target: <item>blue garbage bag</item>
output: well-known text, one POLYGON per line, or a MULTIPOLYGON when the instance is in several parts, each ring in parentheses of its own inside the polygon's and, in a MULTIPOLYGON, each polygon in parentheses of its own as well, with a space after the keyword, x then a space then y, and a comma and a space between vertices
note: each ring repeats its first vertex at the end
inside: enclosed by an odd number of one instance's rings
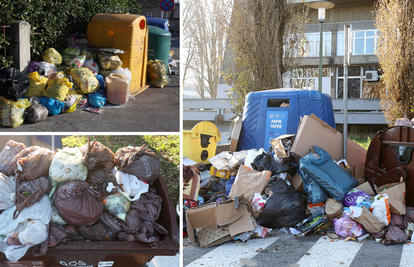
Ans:
POLYGON ((310 177, 299 168, 298 167, 297 172, 302 179, 303 183, 303 187, 310 201, 314 204, 319 203, 323 203, 330 197, 328 193, 322 188, 313 180, 309 178, 310 177))
POLYGON ((56 115, 61 113, 64 108, 64 103, 56 99, 51 98, 47 97, 40 97, 39 99, 41 104, 47 108, 49 112, 48 114, 51 115, 56 115))
POLYGON ((88 94, 88 102, 90 105, 98 108, 104 106, 106 102, 106 97, 103 95, 99 93, 96 93, 92 94, 88 94))
POLYGON ((357 180, 334 162, 326 151, 314 145, 312 152, 299 160, 299 167, 302 173, 307 175, 307 178, 315 182, 333 198, 341 203, 348 192, 359 184, 357 180))
POLYGON ((100 85, 99 88, 100 89, 105 89, 105 80, 103 76, 99 74, 95 76, 97 80, 98 80, 100 85))
POLYGON ((233 184, 236 178, 236 176, 231 176, 228 180, 225 185, 225 195, 228 196, 231 190, 233 184))

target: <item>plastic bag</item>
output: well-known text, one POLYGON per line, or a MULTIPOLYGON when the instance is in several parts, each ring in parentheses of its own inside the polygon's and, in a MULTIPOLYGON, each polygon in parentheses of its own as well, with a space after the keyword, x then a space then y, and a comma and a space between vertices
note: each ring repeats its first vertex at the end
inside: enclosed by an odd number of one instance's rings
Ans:
POLYGON ((225 194, 227 197, 230 193, 232 186, 233 185, 236 178, 236 176, 231 176, 227 181, 225 187, 225 194))
POLYGON ((333 223, 335 231, 335 234, 339 236, 344 239, 348 237, 356 238, 361 236, 365 234, 365 230, 363 226, 359 223, 351 219, 345 214, 340 218, 335 218, 333 219, 333 223))
POLYGON ((61 78, 67 78, 66 74, 62 71, 57 71, 59 72, 56 72, 52 74, 48 77, 47 83, 46 83, 48 87, 51 83, 52 83, 54 79, 61 78))
POLYGON ((394 244, 405 243, 408 239, 409 237, 410 236, 405 233, 398 227, 393 225, 391 225, 388 230, 385 236, 385 241, 384 245, 390 245, 394 244))
POLYGON ((97 74, 96 77, 99 82, 100 85, 99 90, 105 90, 105 80, 101 74, 97 74))
MULTIPOLYGON (((333 198, 338 201, 342 201, 350 190, 358 185, 358 181, 334 162, 331 160, 331 156, 324 150, 314 145, 312 152, 299 160, 300 171, 307 175, 308 178, 313 180, 333 198)), ((320 202, 324 202, 327 200, 319 201, 320 202)))
POLYGON ((56 99, 51 98, 47 97, 43 97, 39 98, 41 104, 47 108, 48 110, 48 114, 51 115, 56 115, 61 114, 64 108, 64 103, 56 99))
POLYGON ((79 49, 72 47, 67 47, 62 53, 62 54, 64 65, 69 66, 70 63, 72 59, 80 55, 81 51, 79 49))
POLYGON ((111 150, 96 140, 91 143, 89 138, 88 140, 88 144, 81 147, 80 150, 83 156, 83 163, 89 170, 93 170, 96 168, 108 168, 112 169, 114 166, 113 160, 114 162, 115 154, 111 150))
POLYGON ((116 54, 108 52, 100 51, 99 51, 97 55, 98 60, 102 69, 108 69, 113 70, 118 69, 122 67, 123 63, 120 58, 116 54))
POLYGON ((98 192, 100 192, 103 198, 107 197, 109 194, 117 192, 118 185, 116 179, 115 175, 113 173, 111 168, 102 168, 100 167, 93 170, 89 170, 87 179, 85 181, 97 187, 98 192), (112 183, 112 187, 107 187, 111 184, 109 183, 112 183))
POLYGON ((289 227, 295 227, 297 223, 305 219, 306 215, 306 203, 303 198, 301 194, 292 187, 286 184, 286 182, 282 179, 277 177, 276 181, 271 190, 273 194, 268 200, 265 207, 260 215, 256 220, 259 225, 271 228, 289 227))
POLYGON ((54 202, 63 220, 70 224, 79 226, 82 225, 91 225, 97 221, 103 212, 103 204, 100 200, 102 195, 98 192, 86 182, 82 181, 70 181, 59 186, 56 192, 56 197, 54 202))
POLYGON ((406 126, 411 127, 413 126, 412 121, 408 120, 410 119, 404 118, 398 118, 395 123, 394 126, 406 126))
POLYGON ((82 163, 82 154, 80 150, 76 147, 74 148, 65 148, 57 152, 52 161, 50 165, 49 172, 49 176, 52 180, 52 185, 56 185, 57 183, 61 183, 69 181, 76 181, 74 180, 82 181, 86 180, 88 172, 87 168, 82 163))
POLYGON ((326 202, 326 200, 330 197, 328 193, 316 183, 313 179, 309 178, 309 177, 306 173, 302 172, 300 168, 297 168, 297 172, 301 178, 303 182, 303 186, 304 190, 308 196, 309 199, 313 204, 326 202))
POLYGON ((150 84, 151 85, 155 87, 159 87, 162 88, 169 83, 169 79, 167 75, 167 68, 164 62, 160 60, 156 59, 155 62, 152 60, 148 61, 147 66, 147 72, 150 84))
POLYGON ((42 61, 40 62, 39 63, 39 68, 38 72, 40 75, 48 77, 54 73, 57 72, 57 67, 53 64, 46 62, 42 61))
POLYGON ((127 68, 120 68, 118 69, 112 70, 111 73, 116 73, 125 75, 125 76, 129 79, 130 83, 132 78, 130 70, 127 68))
POLYGON ((65 225, 67 224, 62 218, 59 213, 59 212, 54 204, 52 204, 52 208, 51 221, 52 223, 56 223, 60 225, 65 225))
POLYGON ((30 81, 28 77, 17 69, 12 67, 10 68, 2 68, 0 71, 0 96, 4 96, 5 98, 10 100, 17 101, 26 94, 28 90, 30 85, 30 81))
POLYGON ((348 192, 346 196, 342 202, 345 206, 356 206, 360 204, 364 201, 370 201, 372 204, 372 200, 370 195, 363 191, 355 188, 353 188, 348 192))
POLYGON ((118 233, 118 232, 122 231, 122 226, 121 221, 114 216, 104 211, 101 216, 99 220, 109 229, 114 232, 118 233))
POLYGON ((61 242, 65 242, 66 239, 68 239, 68 235, 65 229, 62 225, 55 223, 51 220, 51 222, 49 226, 48 247, 53 247, 57 245, 61 242))
POLYGON ((92 51, 87 51, 89 50, 82 49, 81 51, 81 55, 85 55, 87 61, 88 60, 93 60, 94 58, 93 56, 94 54, 96 59, 96 54, 92 51))
POLYGON ((96 107, 103 107, 106 103, 106 97, 103 95, 99 93, 95 93, 93 94, 89 94, 88 97, 88 102, 91 106, 96 107))
POLYGON ((68 93, 70 88, 72 88, 73 84, 66 78, 56 78, 52 80, 51 84, 47 87, 46 91, 42 94, 42 96, 51 98, 56 99, 62 102, 66 97, 68 93))
POLYGON ((78 56, 72 59, 69 64, 69 68, 78 68, 83 66, 86 58, 85 55, 81 55, 79 56, 78 56))
POLYGON ((48 178, 44 176, 43 176, 31 181, 20 181, 16 183, 16 197, 14 202, 16 206, 16 210, 13 219, 17 218, 23 210, 33 205, 41 199, 45 195, 46 195, 50 187, 50 184, 48 178))
POLYGON ((97 75, 99 72, 99 67, 97 63, 92 60, 86 60, 83 65, 85 67, 89 69, 90 69, 91 72, 95 75, 97 75))
POLYGON ((43 92, 45 91, 46 86, 48 79, 48 78, 40 76, 37 71, 35 72, 30 73, 26 76, 29 78, 30 84, 29 88, 26 94, 25 93, 25 97, 29 98, 30 97, 41 97, 43 92))
POLYGON ((84 94, 89 94, 95 92, 99 87, 99 83, 95 76, 93 74, 88 68, 84 67, 79 67, 81 68, 74 68, 70 70, 70 74, 75 82, 77 83, 81 90, 84 94))
POLYGON ((130 209, 130 201, 123 195, 119 193, 111 195, 108 196, 103 200, 104 208, 107 212, 124 221, 125 221, 126 215, 127 213, 130 209))
POLYGON ((20 126, 24 121, 24 113, 26 109, 26 108, 30 107, 30 102, 26 99, 21 99, 16 102, 15 102, 11 100, 3 98, 5 97, 0 97, 0 125, 14 128, 20 126))
MULTIPOLYGON (((6 175, 6 176, 10 176, 15 173, 12 167, 14 157, 19 153, 26 148, 26 144, 16 142, 12 140, 9 140, 3 149, 0 154, 0 172, 6 175)), ((15 165, 17 163, 15 162, 14 162, 15 165)))
POLYGON ((76 226, 75 228, 78 233, 82 236, 88 240, 95 241, 115 241, 117 236, 117 232, 114 232, 109 229, 99 220, 97 222, 92 225, 88 225, 76 226))
POLYGON ((33 180, 39 177, 43 176, 47 176, 49 172, 49 167, 54 156, 55 152, 43 147, 36 146, 32 146, 23 150, 14 157, 11 164, 13 169, 17 174, 16 178, 16 182, 27 180, 33 180))
POLYGON ((142 220, 147 221, 157 221, 161 212, 162 198, 158 195, 156 194, 156 190, 152 187, 150 187, 148 192, 141 195, 141 196, 138 201, 131 202, 131 209, 133 209, 137 210, 138 214, 138 215, 142 220))
POLYGON ((135 176, 140 180, 144 181, 150 184, 158 178, 160 169, 160 161, 154 152, 147 148, 146 144, 141 147, 126 147, 118 149, 115 155, 114 163, 120 170, 126 173, 131 174, 135 176))
POLYGON ((264 152, 263 153, 259 155, 255 158, 251 164, 252 168, 257 171, 261 171, 268 170, 272 172, 272 176, 276 175, 280 173, 289 171, 291 167, 281 163, 275 160, 270 153, 264 152))
POLYGON ((62 61, 62 57, 58 51, 57 52, 54 48, 50 48, 46 50, 45 50, 43 54, 43 61, 53 64, 56 66, 57 66, 61 65, 62 61))
POLYGON ((247 151, 247 155, 246 156, 244 165, 247 167, 252 168, 251 164, 256 157, 260 155, 264 152, 264 149, 262 148, 258 149, 260 150, 252 149, 247 151))
POLYGON ((390 208, 388 200, 388 195, 386 194, 379 194, 374 197, 374 201, 371 205, 370 210, 375 217, 386 226, 390 223, 391 217, 390 208))
POLYGON ((48 110, 46 107, 40 104, 36 104, 26 109, 25 114, 25 120, 31 123, 37 123, 42 121, 46 121, 48 116, 49 111, 48 110))
POLYGON ((121 187, 122 188, 118 188, 118 192, 125 196, 129 201, 135 201, 139 199, 141 195, 142 194, 148 192, 149 188, 149 184, 144 181, 139 180, 136 176, 128 174, 118 170, 119 171, 116 171, 115 175, 117 182, 121 187))
POLYGON ((9 208, 14 205, 14 201, 16 194, 15 189, 16 191, 16 187, 15 183, 12 178, 11 178, 7 176, 2 173, 0 173, 0 210, 4 210, 9 208))
POLYGON ((37 72, 39 69, 39 62, 35 61, 33 61, 30 63, 29 72, 37 72))

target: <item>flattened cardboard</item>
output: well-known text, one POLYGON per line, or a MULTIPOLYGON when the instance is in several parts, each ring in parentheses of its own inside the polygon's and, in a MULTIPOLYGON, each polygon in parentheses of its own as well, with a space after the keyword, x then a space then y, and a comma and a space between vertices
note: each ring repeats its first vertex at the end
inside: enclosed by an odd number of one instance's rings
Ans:
POLYGON ((225 203, 218 205, 217 206, 217 224, 218 226, 222 226, 230 224, 241 218, 243 216, 237 209, 236 211, 235 203, 233 202, 227 202, 229 203, 225 203))
POLYGON ((306 193, 303 187, 303 183, 302 179, 299 174, 296 173, 289 181, 296 190, 303 193, 306 193))
POLYGON ((241 218, 230 224, 228 226, 230 233, 231 237, 241 233, 254 230, 255 228, 254 224, 251 217, 245 204, 241 204, 238 209, 238 212, 240 212, 242 216, 241 218))
POLYGON ((238 164, 238 160, 231 154, 227 151, 224 151, 208 159, 211 164, 217 169, 221 171, 226 170, 230 170, 238 164))
MULTIPOLYGON (((338 160, 342 159, 343 153, 343 135, 335 129, 330 126, 312 113, 309 117, 305 115, 300 125, 293 145, 291 151, 303 157, 309 153, 312 146, 316 145, 324 150, 331 155, 332 160, 338 161, 338 160)), ((347 161, 350 167, 356 166, 356 163, 361 162, 365 162, 366 154, 366 150, 348 138, 347 141, 347 161)))
POLYGON ((187 221, 191 221, 191 226, 192 224, 193 228, 198 228, 213 227, 217 230, 217 205, 216 203, 212 203, 210 204, 204 205, 189 209, 186 210, 187 217, 187 221))
POLYGON ((389 186, 393 184, 388 184, 388 187, 383 187, 388 189, 381 191, 378 190, 377 192, 381 192, 381 194, 387 194, 389 202, 390 208, 391 213, 396 213, 400 215, 405 215, 406 213, 405 197, 406 195, 406 187, 405 182, 401 183, 396 184, 398 185, 389 186))
POLYGON ((229 231, 226 227, 221 227, 217 229, 215 229, 212 227, 207 227, 209 228, 197 229, 198 238, 199 238, 200 247, 205 248, 220 244, 232 239, 232 238, 229 231))
POLYGON ((237 149, 238 142, 240 135, 242 127, 242 119, 239 117, 237 117, 234 121, 234 125, 233 130, 231 136, 231 140, 230 149, 228 149, 232 152, 235 152, 237 149))
POLYGON ((354 177, 357 179, 366 177, 365 176, 365 162, 357 162, 355 168, 355 173, 354 177))
POLYGON ((375 192, 374 192, 369 184, 369 182, 366 182, 362 184, 355 188, 358 189, 367 193, 372 196, 375 196, 375 192))

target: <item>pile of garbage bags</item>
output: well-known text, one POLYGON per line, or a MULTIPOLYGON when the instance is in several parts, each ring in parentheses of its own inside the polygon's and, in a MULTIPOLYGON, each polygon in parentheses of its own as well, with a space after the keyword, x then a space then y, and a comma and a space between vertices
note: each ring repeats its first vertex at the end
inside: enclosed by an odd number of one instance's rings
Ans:
POLYGON ((156 247, 161 235, 169 234, 163 225, 157 222, 161 211, 162 199, 151 184, 159 177, 160 162, 156 155, 147 146, 137 147, 122 147, 115 153, 95 140, 80 148, 66 148, 55 151, 42 147, 35 146, 27 147, 24 144, 9 140, 0 154, 0 251, 6 254, 7 259, 14 262, 23 257, 29 248, 34 246, 33 251, 35 256, 44 255, 49 247, 72 241, 135 241, 147 243, 152 247, 156 247))

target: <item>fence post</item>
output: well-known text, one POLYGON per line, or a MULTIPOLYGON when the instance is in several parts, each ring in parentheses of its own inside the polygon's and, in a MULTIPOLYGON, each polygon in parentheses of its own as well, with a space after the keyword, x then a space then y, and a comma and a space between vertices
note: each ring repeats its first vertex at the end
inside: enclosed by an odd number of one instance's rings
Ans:
POLYGON ((12 24, 12 31, 13 51, 13 55, 14 67, 18 69, 27 75, 29 72, 29 67, 31 59, 30 50, 30 24, 25 21, 19 21, 19 20, 12 24))

